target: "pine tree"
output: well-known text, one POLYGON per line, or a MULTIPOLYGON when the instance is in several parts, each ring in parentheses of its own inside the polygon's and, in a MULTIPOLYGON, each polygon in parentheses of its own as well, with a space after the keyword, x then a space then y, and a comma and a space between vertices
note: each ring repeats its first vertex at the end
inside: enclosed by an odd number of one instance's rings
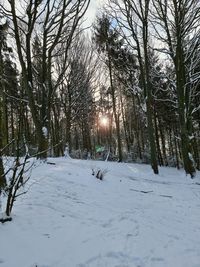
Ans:
POLYGON ((113 64, 114 48, 116 46, 116 42, 121 42, 118 38, 118 34, 116 30, 112 29, 112 23, 108 16, 104 15, 102 15, 102 17, 97 18, 97 22, 94 26, 95 34, 94 39, 97 45, 98 49, 100 53, 104 53, 106 58, 106 64, 108 68, 109 77, 110 83, 110 91, 112 99, 113 111, 116 128, 117 137, 118 153, 118 159, 120 163, 123 159, 122 152, 121 136, 120 131, 120 119, 119 110, 117 110, 116 95, 116 89, 113 64))

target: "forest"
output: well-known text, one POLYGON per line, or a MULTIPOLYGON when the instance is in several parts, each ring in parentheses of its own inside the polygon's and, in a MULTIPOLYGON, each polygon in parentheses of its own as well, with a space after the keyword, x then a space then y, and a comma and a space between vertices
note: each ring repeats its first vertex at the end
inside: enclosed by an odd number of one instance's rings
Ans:
POLYGON ((3 156, 34 157, 44 161, 49 157, 60 157, 67 154, 74 158, 89 159, 99 159, 123 162, 133 162, 150 164, 154 173, 159 174, 159 166, 182 168, 193 178, 197 170, 200 170, 200 0, 107 0, 98 12, 91 27, 86 27, 87 11, 93 0, 0 0, 0 190, 6 186, 6 175, 3 156))

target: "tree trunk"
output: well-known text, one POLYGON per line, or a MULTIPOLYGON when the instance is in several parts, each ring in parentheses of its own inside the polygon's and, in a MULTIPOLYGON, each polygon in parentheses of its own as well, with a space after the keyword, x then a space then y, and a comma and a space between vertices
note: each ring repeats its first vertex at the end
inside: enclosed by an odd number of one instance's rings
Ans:
POLYGON ((127 123, 125 119, 125 114, 124 114, 125 112, 124 111, 122 97, 120 93, 120 101, 121 107, 122 117, 124 132, 126 143, 127 147, 127 151, 130 152, 130 141, 127 127, 127 123))
POLYGON ((177 169, 180 169, 179 156, 178 149, 179 151, 178 142, 176 137, 177 133, 177 130, 174 130, 174 141, 175 149, 176 161, 176 165, 177 169))
POLYGON ((176 72, 176 83, 177 87, 178 105, 178 110, 180 127, 181 141, 181 146, 182 158, 186 174, 190 174, 191 178, 193 178, 195 174, 195 168, 193 163, 192 158, 189 139, 189 135, 187 127, 186 114, 186 101, 185 96, 186 76, 185 71, 184 58, 183 54, 184 54, 179 33, 177 33, 178 36, 175 62, 176 72))
POLYGON ((46 160, 47 156, 48 145, 48 141, 46 137, 44 132, 42 131, 45 129, 36 129, 36 132, 38 144, 38 149, 37 158, 42 160, 46 160))
POLYGON ((144 70, 145 75, 143 83, 146 96, 147 116, 147 124, 149 141, 150 145, 151 163, 152 168, 155 174, 157 174, 160 172, 158 171, 157 154, 155 140, 155 132, 153 122, 153 108, 152 89, 152 85, 150 79, 150 69, 149 71, 150 65, 148 51, 148 22, 145 20, 143 23, 143 34, 144 54, 144 66, 145 72, 144 70))
POLYGON ((158 154, 158 158, 160 166, 163 166, 164 164, 162 155, 160 145, 159 139, 158 124, 155 112, 155 109, 154 112, 154 116, 153 114, 154 118, 155 132, 156 144, 158 153, 156 154, 158 154))
POLYGON ((152 103, 150 95, 149 96, 147 99, 147 120, 148 134, 150 146, 151 164, 153 170, 155 174, 157 174, 159 173, 158 169, 157 158, 156 148, 155 141, 154 129, 152 119, 152 103))
POLYGON ((163 159, 165 167, 166 166, 168 165, 167 157, 166 152, 166 146, 165 148, 166 144, 165 139, 164 129, 162 129, 161 121, 158 119, 159 126, 158 124, 161 139, 162 151, 163 159))
MULTIPOLYGON (((6 185, 6 179, 4 175, 4 169, 2 155, 1 149, 3 148, 3 136, 2 121, 2 115, 1 102, 0 103, 0 195, 2 190, 6 185)), ((1 101, 1 98, 0 100, 1 101)))
POLYGON ((121 142, 120 129, 119 115, 117 111, 116 104, 115 88, 114 88, 112 72, 111 60, 108 49, 107 48, 108 54, 108 61, 109 73, 110 81, 111 93, 113 108, 113 113, 115 121, 116 127, 117 138, 118 152, 118 161, 121 162, 122 162, 123 159, 122 154, 121 142))

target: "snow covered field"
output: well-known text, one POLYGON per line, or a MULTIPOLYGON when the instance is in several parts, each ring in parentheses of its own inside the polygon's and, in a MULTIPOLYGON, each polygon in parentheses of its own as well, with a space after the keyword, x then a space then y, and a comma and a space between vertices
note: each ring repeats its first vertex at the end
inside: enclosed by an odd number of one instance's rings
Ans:
POLYGON ((74 160, 62 158, 60 159, 48 159, 57 165, 41 164, 34 169, 29 183, 30 189, 27 194, 18 199, 13 209, 13 221, 0 225, 0 267, 145 267, 200 267, 200 174, 193 181, 182 172, 172 168, 161 168, 159 176, 153 175, 150 166, 133 164, 74 160), (108 170, 102 182, 92 175, 92 169, 99 168, 108 170))

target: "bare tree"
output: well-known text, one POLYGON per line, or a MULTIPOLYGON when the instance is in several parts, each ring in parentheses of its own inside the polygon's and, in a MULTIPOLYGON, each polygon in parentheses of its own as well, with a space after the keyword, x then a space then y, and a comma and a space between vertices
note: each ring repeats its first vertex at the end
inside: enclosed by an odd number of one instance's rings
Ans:
POLYGON ((38 144, 39 156, 41 158, 46 158, 47 154, 48 139, 48 134, 50 126, 50 121, 51 107, 54 96, 55 90, 62 79, 64 75, 67 61, 69 47, 72 41, 75 30, 80 22, 86 11, 91 0, 75 0, 77 1, 61 0, 57 1, 39 0, 20 1, 18 4, 13 0, 8 0, 9 6, 8 10, 4 5, 0 5, 4 15, 11 21, 12 29, 17 48, 17 52, 21 68, 24 86, 25 89, 28 96, 29 104, 33 120, 35 125, 38 144), (41 43, 41 54, 42 64, 40 78, 37 82, 37 85, 34 82, 34 74, 35 70, 33 64, 32 42, 37 33, 41 43), (58 53, 63 53, 65 58, 63 62, 62 71, 59 76, 53 75, 54 69, 54 61, 58 53), (36 90, 36 86, 41 90, 42 98, 41 102, 37 103, 34 92, 36 90), (62 47, 62 51, 58 49, 58 46, 62 47), (53 79, 57 81, 55 85, 53 79), (42 121, 40 115, 42 113, 42 121))
MULTIPOLYGON (((5 146, 4 142, 5 134, 5 120, 4 97, 3 92, 4 94, 5 80, 5 74, 4 76, 5 71, 4 67, 5 55, 4 55, 6 50, 8 53, 8 48, 6 38, 6 33, 8 25, 7 22, 0 24, 0 196, 2 190, 6 185, 6 178, 4 174, 3 157, 2 159, 3 153, 3 147, 5 146)), ((1 15, 0 17, 1 19, 1 15)))
POLYGON ((150 146, 151 160, 151 165, 153 170, 155 174, 158 174, 157 153, 156 149, 154 128, 153 119, 153 105, 152 86, 150 74, 150 67, 149 52, 148 54, 150 44, 149 31, 149 18, 150 0, 124 0, 120 1, 114 0, 109 0, 108 13, 110 9, 110 14, 113 18, 118 24, 121 29, 124 33, 124 37, 129 45, 136 52, 139 64, 140 69, 141 83, 144 93, 145 98, 147 119, 148 137, 150 146))
MULTIPOLYGON (((28 160, 29 156, 28 149, 26 149, 26 154, 24 158, 20 158, 20 152, 21 148, 20 143, 20 135, 21 133, 19 129, 17 140, 13 140, 16 146, 16 156, 11 166, 7 166, 7 170, 5 174, 8 178, 8 183, 6 187, 4 189, 4 197, 6 197, 5 212, 5 214, 2 214, 2 218, 0 218, 0 222, 3 223, 7 222, 12 220, 11 214, 14 204, 14 203, 18 197, 24 194, 27 192, 24 187, 30 178, 30 172, 32 168, 33 164, 29 164, 28 160)), ((22 144, 27 148, 26 143, 22 144)))
MULTIPOLYGON (((167 47, 160 49, 161 52, 167 53, 170 57, 174 65, 176 77, 175 77, 178 106, 178 111, 180 127, 182 157, 185 171, 193 177, 195 174, 195 167, 192 155, 192 145, 191 140, 195 141, 195 136, 193 132, 192 114, 198 110, 198 107, 195 111, 194 106, 195 98, 199 95, 198 86, 199 73, 196 71, 200 61, 199 49, 200 45, 199 38, 200 40, 200 2, 197 0, 172 0, 168 1, 164 0, 154 0, 153 3, 156 13, 154 16, 154 28, 158 37, 167 47)), ((195 146, 193 146, 194 150, 195 146)))
MULTIPOLYGON (((66 137, 65 139, 70 151, 71 151, 72 136, 73 124, 75 124, 81 129, 83 142, 83 148, 91 151, 91 143, 90 132, 92 120, 92 114, 94 109, 93 102, 93 95, 95 86, 96 74, 96 70, 98 66, 98 60, 94 52, 94 48, 92 44, 87 40, 85 35, 80 33, 74 40, 73 44, 70 49, 70 54, 68 60, 68 66, 63 83, 60 86, 60 94, 63 111, 66 123, 66 137)), ((61 57, 57 63, 57 67, 59 70, 60 63, 64 59, 61 57)))

